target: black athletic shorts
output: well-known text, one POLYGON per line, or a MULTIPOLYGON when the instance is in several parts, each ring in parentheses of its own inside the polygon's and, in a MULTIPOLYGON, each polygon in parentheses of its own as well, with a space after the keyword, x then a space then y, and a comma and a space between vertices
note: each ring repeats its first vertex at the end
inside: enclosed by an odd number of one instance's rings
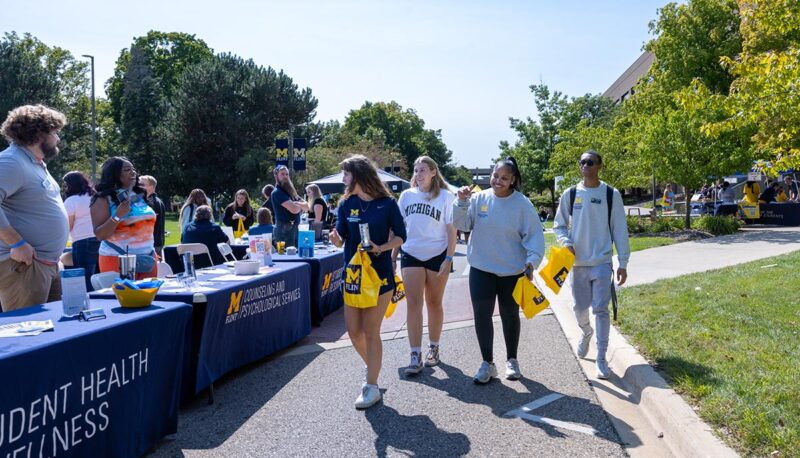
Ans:
POLYGON ((401 268, 416 267, 422 267, 430 271, 438 272, 445 259, 447 250, 445 249, 442 253, 426 261, 422 261, 401 250, 401 268))

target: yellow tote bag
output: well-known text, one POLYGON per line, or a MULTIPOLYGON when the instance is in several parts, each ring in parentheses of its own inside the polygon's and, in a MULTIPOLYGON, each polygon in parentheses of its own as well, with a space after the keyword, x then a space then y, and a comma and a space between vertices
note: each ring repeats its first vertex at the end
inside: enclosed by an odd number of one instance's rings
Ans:
POLYGON ((394 277, 395 281, 395 289, 392 297, 385 313, 385 318, 388 318, 392 316, 399 302, 405 299, 406 295, 403 282, 401 278, 400 278, 396 273, 394 277))
POLYGON ((237 219, 238 223, 237 228, 234 232, 234 238, 241 238, 244 234, 246 231, 244 225, 244 223, 242 219, 237 219))
POLYGON ((568 274, 574 265, 575 257, 567 247, 560 247, 552 246, 550 252, 547 264, 538 272, 545 283, 554 293, 558 294, 565 281, 568 274))
POLYGON ((525 276, 521 276, 518 280, 512 295, 514 299, 523 311, 526 318, 530 319, 541 311, 549 306, 549 302, 535 284, 525 276))
POLYGON ((373 267, 369 254, 359 249, 358 248, 346 267, 345 283, 344 288, 344 301, 346 305, 358 308, 367 308, 376 306, 378 302, 379 292, 382 282, 377 273, 373 267))

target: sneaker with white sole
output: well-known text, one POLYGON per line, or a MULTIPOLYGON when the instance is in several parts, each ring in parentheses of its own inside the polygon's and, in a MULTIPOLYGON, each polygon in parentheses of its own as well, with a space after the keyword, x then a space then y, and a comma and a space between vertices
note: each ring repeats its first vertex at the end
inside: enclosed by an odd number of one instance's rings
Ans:
POLYGON ((439 351, 439 345, 430 345, 428 352, 425 359, 425 366, 430 367, 436 366, 440 362, 439 351))
POLYGON ((485 384, 489 382, 492 377, 497 377, 497 370, 495 364, 484 361, 481 365, 478 371, 474 377, 474 382, 478 384, 485 384))
POLYGON ((355 402, 355 409, 367 409, 381 400, 382 395, 378 386, 365 383, 362 386, 362 392, 358 397, 355 402))
POLYGON ((602 379, 604 380, 610 378, 610 371, 607 360, 603 359, 596 359, 596 374, 598 379, 602 379))
POLYGON ((594 333, 594 331, 590 329, 590 332, 587 334, 582 334, 577 346, 576 350, 576 354, 578 358, 584 358, 587 356, 591 339, 594 333))
POLYGON ((410 361, 409 365, 405 369, 405 375, 415 375, 420 373, 424 369, 424 364, 421 358, 421 353, 414 351, 411 352, 410 361))
POLYGON ((511 357, 506 363, 506 369, 505 373, 506 379, 511 380, 517 380, 522 377, 517 359, 511 357))

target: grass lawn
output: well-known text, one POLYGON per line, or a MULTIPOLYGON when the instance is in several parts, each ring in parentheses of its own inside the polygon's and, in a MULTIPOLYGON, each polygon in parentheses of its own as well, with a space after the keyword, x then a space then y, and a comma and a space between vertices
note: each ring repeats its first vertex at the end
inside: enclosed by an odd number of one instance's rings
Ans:
MULTIPOLYGON (((655 247, 673 244, 675 240, 667 237, 630 237, 630 242, 631 252, 639 251, 655 247)), ((555 236, 551 233, 544 233, 545 241, 545 257, 549 252, 549 247, 555 243, 555 236)), ((614 248, 614 252, 616 255, 616 248, 614 248)))
POLYGON ((180 227, 178 223, 179 215, 176 213, 166 213, 165 230, 168 233, 165 238, 165 245, 171 245, 180 243, 180 227))
POLYGON ((800 260, 800 251, 791 254, 701 274, 695 274, 622 290, 620 300, 621 310, 619 327, 649 360, 663 372, 674 389, 689 399, 703 419, 711 424, 725 441, 747 456, 767 456, 777 450, 776 456, 797 456, 800 446, 800 313, 796 292, 800 260))

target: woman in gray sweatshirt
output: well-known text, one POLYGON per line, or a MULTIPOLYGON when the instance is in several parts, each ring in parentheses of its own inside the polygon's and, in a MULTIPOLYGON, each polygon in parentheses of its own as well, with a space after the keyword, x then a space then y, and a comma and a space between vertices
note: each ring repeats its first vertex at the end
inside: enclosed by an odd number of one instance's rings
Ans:
POLYGON ((512 296, 517 280, 523 275, 531 276, 542 259, 544 252, 543 228, 532 204, 525 195, 520 192, 522 180, 515 158, 510 157, 497 162, 490 180, 491 188, 472 195, 468 186, 461 188, 453 208, 454 225, 459 230, 472 232, 468 246, 468 261, 470 265, 469 282, 476 331, 483 361, 474 378, 475 383, 487 383, 498 374, 493 359, 493 328, 492 317, 496 299, 499 304, 501 318, 507 351, 506 378, 514 381, 521 377, 517 356, 517 351, 520 333, 519 307, 512 296))

